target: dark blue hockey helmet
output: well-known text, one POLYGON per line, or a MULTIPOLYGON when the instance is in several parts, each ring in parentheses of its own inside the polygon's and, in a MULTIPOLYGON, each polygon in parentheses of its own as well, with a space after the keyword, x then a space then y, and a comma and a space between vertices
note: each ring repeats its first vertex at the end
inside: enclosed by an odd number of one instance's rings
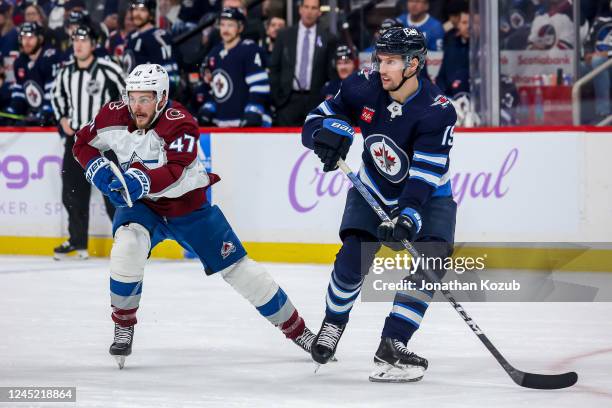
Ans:
POLYGON ((43 34, 43 30, 41 26, 37 23, 35 22, 24 22, 19 28, 19 37, 28 36, 42 36, 43 34))
POLYGON ((130 7, 130 8, 134 9, 135 8, 146 8, 152 16, 154 16, 156 12, 157 4, 156 5, 156 0, 131 0, 130 7))
POLYGON ((340 45, 336 48, 335 57, 335 61, 346 60, 351 60, 352 58, 352 53, 350 48, 346 45, 340 45))
POLYGON ((377 54, 401 55, 404 59, 404 65, 406 69, 409 66, 412 59, 417 58, 419 62, 417 72, 424 67, 427 50, 425 37, 417 28, 409 28, 391 27, 383 33, 376 42, 373 57, 374 69, 377 70, 379 69, 377 54))
POLYGON ((394 18, 386 18, 381 24, 379 28, 379 34, 381 35, 391 28, 397 27, 398 28, 403 28, 403 24, 401 22, 394 18))
POLYGON ((89 24, 90 20, 90 18, 89 14, 85 11, 76 10, 70 12, 66 20, 66 23, 68 26, 72 25, 89 24))
POLYGON ((246 17, 244 13, 238 8, 232 7, 227 7, 223 8, 219 16, 219 20, 225 19, 234 20, 244 25, 246 22, 246 17))
POLYGON ((88 25, 84 24, 81 24, 73 31, 71 36, 72 40, 79 39, 89 39, 94 42, 97 40, 97 36, 93 29, 88 25))

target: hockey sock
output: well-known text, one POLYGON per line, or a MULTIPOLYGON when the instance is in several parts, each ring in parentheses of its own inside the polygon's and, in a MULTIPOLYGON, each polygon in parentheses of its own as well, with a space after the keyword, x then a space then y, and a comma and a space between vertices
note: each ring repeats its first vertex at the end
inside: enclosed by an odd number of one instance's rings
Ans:
POLYGON ((303 320, 286 294, 263 267, 248 257, 244 257, 230 268, 220 272, 222 276, 232 287, 252 304, 258 311, 263 316, 275 326, 279 327, 286 337, 293 339, 301 335, 305 327, 303 320))

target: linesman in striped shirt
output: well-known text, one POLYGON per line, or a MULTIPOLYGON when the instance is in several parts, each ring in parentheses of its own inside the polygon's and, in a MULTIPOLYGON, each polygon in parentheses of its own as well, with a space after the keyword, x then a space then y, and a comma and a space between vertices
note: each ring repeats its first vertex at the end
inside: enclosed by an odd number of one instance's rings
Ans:
MULTIPOLYGON (((65 140, 65 149, 62 173, 62 200, 68 214, 68 225, 69 239, 54 250, 54 258, 58 260, 72 254, 84 259, 88 257, 87 246, 91 185, 86 181, 82 169, 72 155, 75 132, 92 120, 106 103, 120 98, 125 86, 122 69, 116 64, 107 59, 95 57, 94 53, 96 46, 96 35, 88 25, 80 25, 72 34, 74 58, 61 69, 54 83, 52 103, 60 134, 65 140)), ((115 209, 105 196, 106 212, 112 220, 115 209)))

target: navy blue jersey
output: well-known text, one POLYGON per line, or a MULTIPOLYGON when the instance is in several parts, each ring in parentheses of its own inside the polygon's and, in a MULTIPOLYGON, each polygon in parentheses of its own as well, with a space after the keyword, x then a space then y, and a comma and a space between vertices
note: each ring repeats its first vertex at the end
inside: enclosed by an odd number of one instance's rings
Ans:
POLYGON ((259 114, 262 118, 263 126, 271 126, 271 118, 268 113, 270 90, 269 80, 261 48, 250 40, 242 40, 239 44, 229 50, 224 49, 223 44, 216 45, 208 55, 212 71, 212 80, 210 84, 212 92, 214 107, 213 122, 218 126, 224 127, 233 126, 239 126, 241 118, 248 112, 259 114))
POLYGON ((321 89, 320 93, 321 97, 325 100, 333 98, 340 89, 342 81, 343 80, 341 80, 337 78, 326 82, 324 86, 321 89))
POLYGON ((28 55, 21 53, 14 62, 15 82, 11 88, 12 101, 8 110, 9 112, 22 115, 32 114, 49 113, 53 116, 53 110, 51 104, 52 91, 55 77, 61 67, 62 61, 61 56, 54 48, 43 48, 40 52, 39 56, 33 63, 28 55))
POLYGON ((211 90, 209 85, 203 82, 193 88, 192 93, 188 107, 191 113, 195 116, 200 108, 207 102, 211 100, 211 90))
POLYGON ((340 92, 332 99, 323 102, 307 116, 302 133, 302 140, 306 147, 313 148, 313 134, 320 129, 324 118, 331 115, 343 115, 349 118, 352 124, 360 127, 364 138, 363 164, 359 172, 360 179, 386 206, 403 208, 410 207, 420 212, 431 196, 451 196, 451 187, 449 171, 449 154, 453 141, 453 131, 456 120, 456 114, 452 104, 433 83, 427 80, 419 80, 419 88, 403 105, 392 100, 388 92, 382 88, 379 73, 361 71, 351 75, 343 81, 340 92))
POLYGON ((18 38, 19 34, 16 28, 12 28, 5 34, 0 37, 0 54, 4 57, 8 57, 12 51, 19 51, 19 47, 18 38))
POLYGON ((128 74, 138 65, 148 63, 159 64, 167 70, 170 81, 171 89, 175 88, 178 84, 179 80, 178 66, 173 55, 172 45, 172 41, 168 33, 165 30, 154 27, 143 32, 137 31, 131 33, 128 37, 122 60, 124 71, 128 74))

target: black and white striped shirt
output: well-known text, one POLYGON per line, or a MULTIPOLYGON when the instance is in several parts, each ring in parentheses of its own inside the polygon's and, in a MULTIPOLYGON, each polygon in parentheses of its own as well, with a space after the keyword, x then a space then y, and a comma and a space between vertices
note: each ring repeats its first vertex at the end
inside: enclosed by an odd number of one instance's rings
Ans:
POLYGON ((93 61, 88 68, 82 69, 73 61, 64 66, 59 73, 54 83, 52 104, 58 124, 62 117, 67 117, 70 121, 71 128, 77 130, 95 117, 104 104, 120 98, 125 86, 122 69, 116 64, 106 59, 95 57, 93 61))

